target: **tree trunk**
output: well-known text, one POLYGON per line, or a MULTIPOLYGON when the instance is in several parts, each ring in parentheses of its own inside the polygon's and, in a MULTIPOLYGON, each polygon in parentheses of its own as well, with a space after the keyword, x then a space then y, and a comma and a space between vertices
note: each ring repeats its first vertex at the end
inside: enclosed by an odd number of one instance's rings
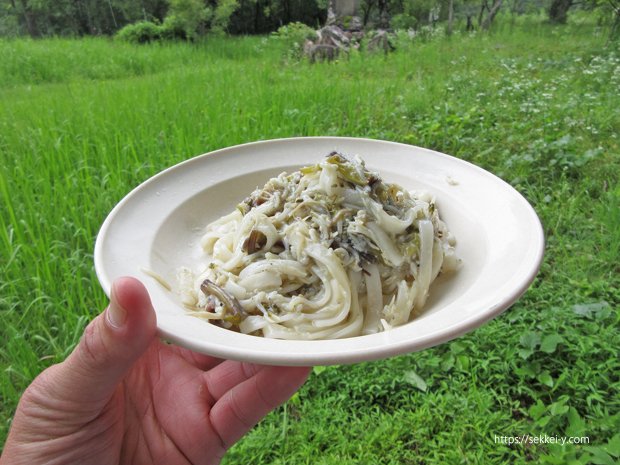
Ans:
POLYGON ((481 3, 481 6, 480 11, 478 17, 478 26, 481 27, 482 25, 484 14, 485 10, 488 10, 489 9, 488 5, 487 0, 483 0, 481 3))
POLYGON ((447 35, 451 35, 453 31, 453 22, 454 4, 454 0, 449 0, 448 9, 448 16, 447 35))
POLYGON ((21 0, 22 12, 24 20, 28 33, 31 37, 35 38, 40 36, 40 32, 36 22, 36 19, 29 5, 27 0, 21 0))
POLYGON ((362 11, 363 15, 362 24, 365 28, 366 27, 370 18, 370 15, 374 6, 374 0, 368 0, 363 4, 362 11))
POLYGON ((284 24, 289 24, 291 21, 291 9, 290 0, 286 0, 282 2, 282 4, 284 12, 284 24))
POLYGON ((499 11, 503 2, 503 0, 495 0, 495 2, 491 8, 490 8, 489 12, 482 25, 482 29, 488 30, 490 27, 495 17, 499 11))
POLYGON ((388 0, 378 0, 379 16, 379 29, 388 29, 390 25, 390 20, 388 8, 388 0))
MULTIPOLYGON (((118 25, 116 19, 116 18, 113 7, 111 1, 112 0, 108 0, 108 4, 112 19, 113 21, 115 31, 116 30, 118 29, 118 25)), ((99 32, 101 32, 100 30, 99 32)))
POLYGON ((468 32, 474 31, 474 27, 471 15, 467 15, 467 19, 466 30, 468 32))
POLYGON ((92 26, 90 12, 88 11, 88 7, 84 4, 83 0, 74 0, 75 11, 76 11, 77 32, 80 36, 92 34, 99 31, 95 31, 92 26))
POLYGON ((618 3, 613 0, 608 0, 611 6, 614 13, 614 20, 610 32, 608 42, 614 41, 620 38, 620 3, 618 3))
POLYGON ((550 22, 557 24, 565 24, 567 20, 567 15, 568 11, 573 4, 573 0, 553 0, 548 12, 550 22))
POLYGON ((259 1, 257 0, 255 4, 255 9, 253 18, 253 22, 254 34, 258 34, 259 21, 261 6, 259 1))

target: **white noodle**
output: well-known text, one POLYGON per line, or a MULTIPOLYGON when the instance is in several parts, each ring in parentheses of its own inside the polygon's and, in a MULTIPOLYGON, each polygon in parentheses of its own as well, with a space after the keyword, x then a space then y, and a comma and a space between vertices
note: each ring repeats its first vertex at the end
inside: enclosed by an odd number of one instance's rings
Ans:
POLYGON ((430 220, 421 220, 418 224, 420 232, 420 240, 421 246, 419 262, 419 273, 417 283, 418 289, 417 298, 415 303, 417 308, 421 308, 424 304, 428 294, 428 290, 431 282, 432 274, 432 252, 434 239, 433 232, 433 226, 430 220))
POLYGON ((382 182, 377 173, 368 171, 361 160, 333 154, 320 163, 291 174, 283 173, 255 191, 231 213, 209 224, 201 241, 202 248, 209 257, 209 267, 195 274, 185 267, 177 273, 181 299, 192 310, 191 314, 229 328, 234 326, 243 333, 283 339, 317 339, 349 337, 380 332, 405 323, 420 312, 428 295, 430 285, 440 272, 457 269, 459 262, 454 252, 455 241, 436 211, 433 197, 427 194, 414 195, 395 185, 382 182), (207 292, 202 285, 209 282, 207 292))
POLYGON ((380 327, 380 322, 381 312, 383 305, 383 297, 379 271, 376 264, 368 264, 365 269, 366 305, 366 309, 363 333, 366 334, 371 334, 377 332, 380 327))

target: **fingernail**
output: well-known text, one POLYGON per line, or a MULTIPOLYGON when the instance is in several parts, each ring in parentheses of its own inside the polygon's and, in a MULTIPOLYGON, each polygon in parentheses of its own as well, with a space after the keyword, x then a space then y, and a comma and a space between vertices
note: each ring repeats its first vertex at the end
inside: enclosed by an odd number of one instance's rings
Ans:
POLYGON ((110 303, 107 309, 106 315, 109 322, 113 327, 119 328, 125 323, 126 317, 126 310, 117 303, 114 294, 114 289, 112 289, 111 298, 110 303))

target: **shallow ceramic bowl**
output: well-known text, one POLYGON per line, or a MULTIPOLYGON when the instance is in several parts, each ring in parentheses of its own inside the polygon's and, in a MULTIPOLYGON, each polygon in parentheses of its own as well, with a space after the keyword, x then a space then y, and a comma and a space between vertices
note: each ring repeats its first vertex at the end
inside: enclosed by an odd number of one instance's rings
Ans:
POLYGON ((504 311, 522 295, 535 277, 543 256, 544 240, 540 221, 529 203, 507 183, 477 166, 450 156, 418 147, 383 141, 352 138, 319 137, 284 139, 252 143, 223 149, 191 159, 165 170, 138 186, 116 205, 103 224, 95 245, 95 268, 103 289, 109 295, 112 281, 119 276, 135 276, 145 283, 155 307, 159 332, 163 338, 196 351, 224 358, 279 365, 306 365, 351 363, 383 358, 419 350, 445 342, 474 329, 504 311), (276 340, 236 333, 187 315, 176 294, 165 289, 142 270, 153 270, 174 286, 176 269, 183 265, 197 270, 206 261, 198 244, 205 225, 229 212, 257 187, 283 171, 292 172, 305 165, 316 163, 333 150, 351 155, 358 154, 366 161, 367 167, 380 173, 385 181, 397 183, 410 190, 427 190, 434 195, 441 216, 457 239, 457 254, 464 264, 457 272, 441 276, 431 287, 430 296, 421 315, 407 324, 382 333, 337 340, 303 341, 276 340))

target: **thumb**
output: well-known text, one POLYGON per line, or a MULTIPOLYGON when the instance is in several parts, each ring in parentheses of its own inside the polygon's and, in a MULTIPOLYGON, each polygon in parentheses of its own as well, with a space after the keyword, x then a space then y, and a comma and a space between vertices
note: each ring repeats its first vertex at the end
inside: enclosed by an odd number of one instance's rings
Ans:
POLYGON ((107 402, 119 384, 133 365, 147 349, 156 336, 156 317, 147 290, 141 282, 134 278, 120 278, 113 283, 109 307, 88 325, 78 345, 65 361, 59 365, 56 371, 55 382, 58 394, 62 394, 72 401, 90 403, 107 402))

